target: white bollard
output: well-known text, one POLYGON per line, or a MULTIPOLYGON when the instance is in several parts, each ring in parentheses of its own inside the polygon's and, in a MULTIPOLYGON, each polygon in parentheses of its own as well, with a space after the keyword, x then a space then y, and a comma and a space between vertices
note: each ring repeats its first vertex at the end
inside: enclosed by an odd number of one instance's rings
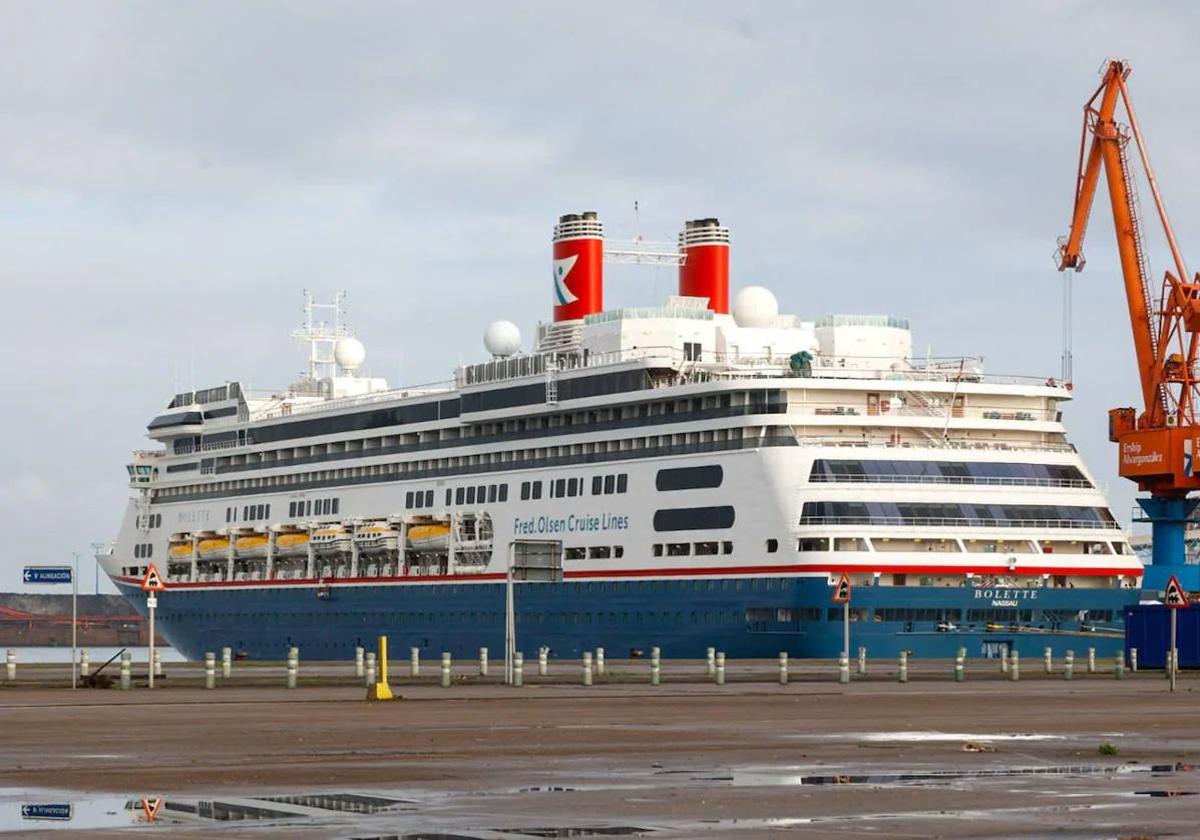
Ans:
POLYGON ((215 653, 206 651, 204 661, 204 685, 205 689, 215 689, 215 674, 216 670, 215 661, 215 653))
POLYGON ((660 649, 657 647, 653 647, 651 653, 651 668, 650 681, 652 686, 656 686, 660 685, 661 677, 661 670, 660 649))
POLYGON ((714 670, 715 680, 717 685, 725 685, 726 676, 725 671, 725 662, 726 658, 724 652, 718 651, 715 654, 715 665, 714 670))
POLYGON ((841 684, 848 684, 850 680, 850 674, 848 654, 845 650, 839 654, 838 661, 838 682, 841 684))
POLYGON ((959 654, 955 657, 954 672, 954 680, 960 683, 964 681, 965 661, 963 653, 963 649, 960 648, 959 654))
POLYGON ((160 648, 156 647, 153 654, 152 667, 155 677, 161 677, 163 673, 162 661, 160 648))
POLYGON ((514 652, 513 657, 513 685, 516 687, 523 687, 523 653, 519 652, 514 652))
POLYGON ((715 656, 716 652, 714 647, 708 647, 706 650, 707 674, 710 676, 715 676, 716 670, 715 656))
POLYGON ((1073 650, 1067 650, 1064 659, 1064 679, 1069 681, 1073 680, 1074 662, 1074 654, 1073 650))
POLYGON ((1136 673, 1138 670, 1138 655, 1136 647, 1131 647, 1129 652, 1130 666, 1131 672, 1136 673))
POLYGON ((488 674, 488 647, 481 647, 479 650, 479 675, 486 677, 488 674))
POLYGON ((538 674, 540 677, 544 677, 548 675, 548 655, 549 649, 544 646, 540 646, 538 654, 538 674))
POLYGON ((899 655, 899 683, 908 683, 908 651, 901 651, 899 655))
POLYGON ((1009 670, 1011 681, 1019 681, 1020 676, 1019 663, 1019 652, 1014 649, 1011 653, 1010 669, 1009 670))
POLYGON ((1089 647, 1088 651, 1087 673, 1091 674, 1096 673, 1096 652, 1094 647, 1089 647))
POLYGON ((1006 651, 1002 651, 1000 658, 1000 669, 1002 674, 1008 673, 1009 668, 1008 655, 1006 651))
POLYGON ((16 673, 17 657, 15 649, 7 649, 6 654, 6 666, 7 678, 10 682, 16 679, 16 673))
POLYGON ((412 647, 410 651, 410 675, 413 677, 419 677, 420 671, 420 652, 418 647, 412 647))
POLYGON ((597 678, 603 678, 605 675, 605 652, 603 647, 597 647, 595 653, 594 665, 595 667, 595 673, 597 678))
POLYGON ((232 665, 232 653, 230 647, 224 646, 221 650, 221 670, 223 679, 228 679, 231 677, 232 665))
POLYGON ((131 653, 126 651, 121 654, 120 665, 120 686, 121 690, 129 690, 131 686, 131 653))
POLYGON ((857 673, 860 675, 866 675, 867 671, 867 663, 866 659, 867 655, 867 648, 859 646, 858 651, 858 656, 857 673))
POLYGON ((1053 669, 1052 662, 1052 648, 1046 646, 1043 653, 1044 667, 1044 672, 1047 674, 1051 674, 1053 669))
POLYGON ((354 665, 355 669, 355 676, 359 678, 363 678, 365 669, 364 666, 364 656, 365 652, 363 646, 355 646, 355 653, 354 665))
POLYGON ((584 651, 582 659, 582 684, 585 686, 591 686, 593 683, 593 666, 592 653, 589 651, 584 651))
POLYGON ((1116 680, 1120 680, 1124 678, 1125 663, 1124 658, 1124 651, 1117 653, 1114 658, 1114 677, 1116 680))
POLYGON ((785 652, 780 652, 778 659, 779 676, 778 677, 780 685, 787 685, 789 677, 788 666, 788 654, 785 652))
POLYGON ((82 677, 88 677, 90 674, 90 657, 87 648, 80 651, 79 674, 82 677))
POLYGON ((298 647, 294 646, 289 648, 287 659, 287 670, 286 685, 288 689, 294 689, 297 687, 299 668, 299 652, 298 647))
POLYGON ((452 660, 450 652, 443 652, 441 658, 441 687, 448 688, 451 684, 452 660))
POLYGON ((372 650, 365 653, 364 681, 367 688, 371 688, 376 683, 377 665, 376 653, 372 650))

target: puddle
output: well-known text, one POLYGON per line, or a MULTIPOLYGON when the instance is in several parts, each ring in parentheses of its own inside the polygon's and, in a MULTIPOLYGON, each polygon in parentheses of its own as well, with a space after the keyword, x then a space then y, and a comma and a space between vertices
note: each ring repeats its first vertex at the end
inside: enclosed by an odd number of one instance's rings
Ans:
MULTIPOLYGON (((173 825, 241 821, 282 822, 297 821, 312 824, 327 820, 334 814, 372 815, 390 811, 414 810, 412 800, 362 793, 316 793, 292 795, 185 797, 170 797, 163 799, 155 824, 173 825)), ((140 797, 111 794, 82 794, 74 792, 49 790, 30 793, 14 789, 0 789, 0 831, 67 830, 85 831, 112 828, 126 828, 147 823, 140 797)))
POLYGON ((791 737, 804 739, 821 740, 852 740, 872 742, 928 742, 951 741, 1048 741, 1067 740, 1066 736, 1029 733, 951 733, 936 731, 897 731, 895 732, 850 732, 831 734, 796 735, 791 737))
POLYGON ((1167 764, 1151 765, 1124 764, 1115 766, 1097 765, 1080 765, 982 768, 976 769, 897 772, 796 774, 758 771, 735 771, 731 779, 735 786, 823 785, 891 785, 941 783, 1022 777, 1049 776, 1079 776, 1145 774, 1174 774, 1177 770, 1190 769, 1188 765, 1167 764))

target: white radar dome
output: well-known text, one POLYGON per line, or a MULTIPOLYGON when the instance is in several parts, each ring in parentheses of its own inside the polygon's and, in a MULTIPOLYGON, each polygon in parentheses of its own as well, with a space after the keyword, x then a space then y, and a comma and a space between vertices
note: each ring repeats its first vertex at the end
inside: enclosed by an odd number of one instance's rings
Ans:
POLYGON ((334 348, 334 359, 339 367, 348 371, 354 371, 362 365, 366 357, 366 349, 362 342, 352 337, 345 337, 338 340, 334 348))
POLYGON ((496 357, 510 357, 520 350, 521 336, 519 328, 512 321, 500 320, 492 323, 488 326, 484 334, 484 341, 485 347, 490 354, 496 357))
POLYGON ((767 288, 760 286, 748 286, 739 291, 732 306, 732 313, 737 324, 742 327, 768 327, 775 326, 779 313, 779 306, 775 295, 767 288))

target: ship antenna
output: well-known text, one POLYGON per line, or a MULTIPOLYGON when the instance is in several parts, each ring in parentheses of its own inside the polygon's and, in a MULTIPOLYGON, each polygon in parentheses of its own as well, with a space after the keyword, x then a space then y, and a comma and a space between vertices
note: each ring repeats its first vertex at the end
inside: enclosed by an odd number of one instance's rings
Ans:
POLYGON ((292 337, 308 344, 308 365, 306 380, 315 381, 336 375, 335 349, 337 341, 350 335, 342 320, 345 314, 344 301, 347 296, 345 291, 337 291, 331 304, 318 304, 310 290, 305 289, 303 293, 305 300, 305 320, 303 328, 293 331, 292 337))

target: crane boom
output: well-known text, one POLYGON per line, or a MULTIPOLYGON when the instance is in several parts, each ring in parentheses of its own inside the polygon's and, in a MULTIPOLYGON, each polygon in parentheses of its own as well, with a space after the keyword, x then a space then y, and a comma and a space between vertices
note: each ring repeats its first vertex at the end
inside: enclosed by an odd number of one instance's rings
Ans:
POLYGON ((1162 497, 1181 498, 1200 484, 1192 463, 1193 451, 1200 459, 1200 431, 1195 418, 1199 384, 1195 372, 1200 331, 1200 276, 1187 283, 1187 275, 1125 84, 1131 68, 1123 61, 1108 61, 1100 85, 1085 104, 1070 233, 1059 240, 1058 269, 1081 271, 1085 264, 1082 247, 1102 168, 1110 201, 1142 395, 1142 409, 1122 408, 1110 410, 1110 438, 1120 446, 1120 474, 1137 481, 1140 487, 1162 497), (1136 146, 1174 264, 1156 289, 1151 278, 1133 169, 1128 153, 1130 139, 1136 146), (1117 106, 1122 103, 1130 123, 1127 127, 1116 121, 1117 106))

